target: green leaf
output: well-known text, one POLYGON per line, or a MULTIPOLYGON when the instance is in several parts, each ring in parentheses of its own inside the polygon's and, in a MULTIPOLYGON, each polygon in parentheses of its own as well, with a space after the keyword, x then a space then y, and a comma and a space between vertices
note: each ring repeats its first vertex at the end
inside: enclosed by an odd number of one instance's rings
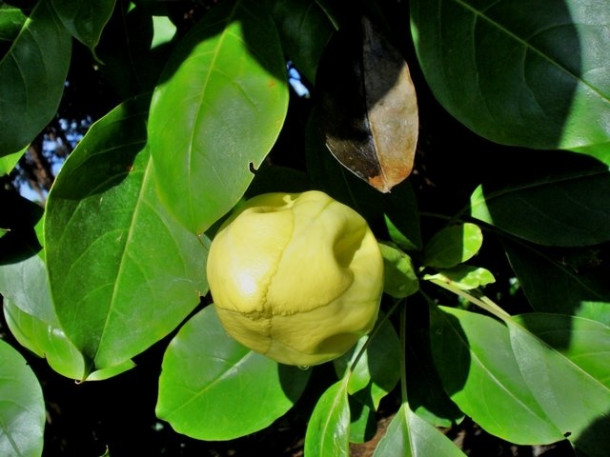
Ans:
POLYGON ((350 415, 348 399, 346 377, 328 388, 319 399, 308 423, 305 438, 305 455, 320 457, 349 457, 349 434, 350 415))
POLYGON ((51 291, 58 318, 66 334, 87 359, 93 369, 106 369, 125 364, 127 360, 146 349, 173 330, 199 302, 199 296, 207 292, 204 269, 207 250, 204 243, 169 216, 157 198, 151 160, 145 144, 148 98, 142 97, 124 103, 93 125, 62 167, 48 198, 45 228, 45 244, 51 291))
POLYGON ((431 275, 426 275, 423 279, 436 279, 453 284, 459 288, 465 290, 470 290, 485 286, 486 285, 495 282, 495 278, 491 272, 485 268, 468 265, 458 265, 450 269, 442 270, 435 274, 431 275))
POLYGON ((61 98, 69 66, 71 53, 71 41, 70 36, 49 4, 49 0, 40 0, 34 8, 7 52, 0 61, 0 157, 20 150, 27 146, 52 118, 55 114, 61 98))
MULTIPOLYGON (((462 411, 489 433, 516 444, 535 444, 550 443, 562 440, 564 431, 549 419, 525 380, 513 351, 508 330, 503 324, 489 317, 471 312, 443 307, 432 311, 430 336, 433 356, 445 390, 462 411)), ((581 386, 571 386, 579 391, 581 386)))
POLYGON ((560 313, 596 320, 610 326, 610 293, 607 282, 607 270, 601 261, 596 258, 597 248, 592 248, 590 256, 582 267, 570 263, 570 251, 548 252, 537 246, 531 246, 505 241, 503 244, 511 265, 530 304, 536 311, 560 313))
POLYGON ((11 42, 17 37, 24 23, 27 19, 27 17, 20 8, 10 5, 4 2, 0 6, 0 57, 3 56, 5 47, 10 47, 11 42))
POLYGON ((362 337, 354 348, 333 362, 338 375, 342 377, 348 375, 346 370, 353 364, 365 345, 366 349, 362 352, 355 365, 349 374, 348 386, 348 394, 353 395, 360 392, 358 399, 376 411, 379 406, 380 402, 396 385, 400 377, 400 359, 401 355, 400 342, 395 330, 389 320, 384 319, 378 328, 372 334, 362 337))
POLYGON ((451 268, 461 263, 466 261, 477 254, 482 245, 483 239, 482 233, 480 229, 476 224, 470 223, 465 223, 448 226, 442 229, 438 232, 434 234, 424 247, 424 264, 434 268, 451 268))
POLYGON ((195 233, 202 233, 231 208, 243 195, 253 177, 250 166, 258 167, 277 139, 287 112, 288 96, 285 63, 274 24, 261 2, 250 0, 223 3, 209 12, 179 43, 161 77, 162 82, 154 92, 149 121, 150 145, 158 178, 159 191, 165 204, 188 229, 195 233))
POLYGON ((156 411, 158 417, 169 422, 176 431, 200 440, 230 440, 265 428, 291 408, 302 392, 309 377, 310 371, 282 365, 262 355, 249 350, 228 336, 217 317, 214 306, 208 306, 188 321, 171 342, 164 356, 159 386, 159 396, 156 411))
POLYGON ((35 375, 25 360, 18 352, 5 342, 0 339, 0 456, 38 457, 42 456, 45 419, 45 406, 41 387, 35 375))
POLYGON ((610 225, 610 202, 607 197, 610 192, 610 173, 607 166, 592 159, 568 153, 557 153, 554 160, 530 163, 526 171, 520 173, 516 171, 523 168, 521 163, 515 164, 515 168, 506 167, 502 177, 496 178, 478 187, 471 196, 470 200, 472 216, 511 234, 538 244, 554 246, 587 246, 610 240, 610 233, 607 229, 610 225))
POLYGON ((440 103, 455 117, 478 134, 499 143, 542 149, 575 149, 610 163, 610 65, 605 50, 607 46, 607 29, 610 22, 610 10, 605 3, 594 0, 540 0, 533 5, 529 0, 416 0, 411 3, 412 32, 419 60, 427 81, 440 103))
POLYGON ((432 456, 455 457, 462 457, 466 455, 438 429, 422 419, 412 412, 407 404, 403 403, 389 425, 385 435, 380 441, 373 455, 375 457, 425 457, 432 456))
POLYGON ((564 315, 542 314, 530 314, 520 315, 509 323, 510 341, 523 378, 542 409, 549 419, 574 445, 577 451, 591 457, 602 457, 607 455, 610 424, 610 327, 591 320, 564 315))
POLYGON ((384 292, 396 298, 404 298, 415 293, 419 288, 419 283, 410 257, 399 249, 385 243, 380 242, 379 245, 383 258, 384 264, 384 292))
POLYGON ((96 0, 83 2, 79 0, 51 0, 54 9, 60 18, 67 30, 76 38, 92 50, 96 47, 100 39, 101 34, 113 11, 116 0, 96 0))
POLYGON ((52 304, 45 265, 40 256, 32 253, 31 257, 17 263, 0 266, 0 291, 4 298, 3 311, 9 328, 19 343, 41 357, 46 357, 50 366, 57 372, 69 378, 81 381, 85 379, 86 375, 85 361, 77 349, 66 336, 60 326, 52 304))
POLYGON ((322 8, 317 0, 275 0, 273 6, 273 17, 276 22, 284 51, 288 58, 292 60, 298 70, 307 78, 310 83, 315 83, 318 63, 325 47, 335 30, 331 20, 322 8))
POLYGON ((20 159, 27 150, 27 145, 26 148, 11 154, 0 157, 0 176, 10 174, 11 172, 17 164, 20 159))

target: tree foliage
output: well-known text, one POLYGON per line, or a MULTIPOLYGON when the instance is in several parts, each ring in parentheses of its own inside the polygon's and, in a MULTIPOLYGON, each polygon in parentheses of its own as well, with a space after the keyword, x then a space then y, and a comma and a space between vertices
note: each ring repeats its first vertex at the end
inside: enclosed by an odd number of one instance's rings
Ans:
POLYGON ((135 368, 134 358, 169 338, 161 366, 156 414, 178 432, 198 440, 229 440, 264 429, 292 408, 313 380, 323 387, 304 435, 306 457, 348 455, 350 443, 371 440, 370 424, 384 399, 396 398, 399 406, 374 455, 464 455, 437 427, 454 427, 467 415, 490 434, 517 444, 544 444, 567 440, 580 456, 605 457, 610 433, 610 172, 610 7, 596 0, 458 0, 363 1, 348 5, 333 0, 103 1, 38 0, 0 2, 0 172, 5 185, 0 191, 0 284, 5 322, 11 334, 0 347, 0 454, 39 457, 44 446, 41 386, 15 349, 46 358, 55 374, 82 382, 110 379, 135 368), (208 246, 220 221, 244 198, 268 191, 296 192, 319 188, 364 215, 381 244, 386 269, 382 314, 375 329, 349 353, 324 367, 304 369, 286 367, 238 345, 220 327, 207 288, 205 269, 208 246), (8 176, 26 151, 39 154, 45 134, 60 134, 59 119, 97 119, 66 160, 42 208, 11 191, 8 176), (407 110, 389 104, 409 96, 407 110))

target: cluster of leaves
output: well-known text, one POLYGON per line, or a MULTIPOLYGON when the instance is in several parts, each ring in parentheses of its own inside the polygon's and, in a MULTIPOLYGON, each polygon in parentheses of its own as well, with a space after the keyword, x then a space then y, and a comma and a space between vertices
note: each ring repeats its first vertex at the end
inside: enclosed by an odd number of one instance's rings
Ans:
MULTIPOLYGON (((319 62, 330 39, 364 10, 398 43, 408 42, 409 23, 404 4, 365 2, 356 6, 321 0, 225 0, 201 16, 199 2, 41 0, 0 5, 0 171, 9 172, 24 150, 57 112, 70 64, 74 39, 87 46, 123 101, 94 124, 63 166, 43 209, 7 192, 2 195, 0 289, 6 321, 15 339, 62 375, 82 382, 108 379, 134 367, 133 358, 176 330, 163 359, 156 412, 178 432, 203 440, 229 440, 267 427, 293 406, 316 371, 282 366, 237 344, 224 333, 211 306, 200 305, 208 290, 204 275, 207 247, 216 225, 242 197, 268 191, 324 190, 363 213, 382 242, 386 274, 384 313, 374 331, 334 365, 337 374, 317 403, 306 431, 305 455, 348 455, 349 443, 367 441, 381 400, 400 385, 401 405, 374 455, 465 455, 436 427, 449 427, 467 415, 492 434, 518 444, 552 443, 567 438, 579 453, 592 457, 606 455, 610 430, 610 291, 607 286, 610 231, 610 65, 607 59, 610 11, 604 3, 592 0, 497 1, 410 0, 410 34, 416 53, 408 63, 424 76, 415 89, 427 87, 450 114, 481 137, 501 145, 503 173, 476 176, 476 187, 460 212, 440 215, 447 224, 433 231, 420 217, 418 193, 409 179, 384 195, 348 173, 331 157, 317 134, 315 116, 293 136, 305 142, 303 161, 294 169, 277 165, 296 149, 281 142, 290 120, 287 57, 311 83, 315 100, 319 62), (500 242, 527 301, 520 315, 511 315, 482 292, 495 281, 491 269, 472 264, 483 247, 483 235, 500 242), (510 163, 515 145, 548 160, 510 163), (411 331, 411 313, 419 316, 417 331, 411 331)), ((0 341, 0 398, 12 400, 0 404, 0 455, 36 456, 42 454, 45 413, 42 389, 21 355, 0 341)), ((354 72, 340 66, 348 80, 354 72)))

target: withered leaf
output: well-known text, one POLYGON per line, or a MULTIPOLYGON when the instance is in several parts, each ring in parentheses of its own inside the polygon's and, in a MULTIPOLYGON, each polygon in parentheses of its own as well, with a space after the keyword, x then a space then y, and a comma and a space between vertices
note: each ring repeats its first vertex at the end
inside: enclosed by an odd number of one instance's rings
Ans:
POLYGON ((341 29, 329 44, 320 64, 316 84, 319 100, 318 112, 319 122, 326 145, 338 161, 359 177, 381 192, 389 192, 391 188, 408 177, 412 171, 419 128, 418 112, 416 94, 407 64, 399 52, 369 19, 364 16, 358 29, 341 29))

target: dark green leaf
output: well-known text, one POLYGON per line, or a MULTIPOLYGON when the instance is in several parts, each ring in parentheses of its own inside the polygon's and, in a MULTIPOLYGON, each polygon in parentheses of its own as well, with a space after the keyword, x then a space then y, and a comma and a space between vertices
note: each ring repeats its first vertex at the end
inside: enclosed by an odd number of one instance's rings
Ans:
POLYGON ((584 246, 596 244, 610 240, 610 201, 607 197, 610 193, 610 173, 607 166, 592 159, 567 153, 557 153, 555 160, 533 163, 522 173, 517 172, 524 167, 519 163, 513 167, 505 169, 502 177, 478 187, 472 195, 470 200, 472 216, 495 226, 509 233, 538 244, 556 246, 584 246))
POLYGON ((347 28, 339 31, 329 45, 320 64, 316 82, 319 104, 320 127, 327 147, 339 162, 356 175, 381 192, 386 192, 409 176, 412 170, 417 142, 419 122, 416 95, 407 64, 399 52, 367 17, 363 17, 360 29, 347 28))
POLYGON ((480 229, 476 224, 468 223, 453 225, 446 227, 434 234, 424 247, 424 264, 434 268, 451 268, 461 263, 466 261, 477 254, 482 245, 483 239, 482 233, 480 229))
POLYGON ((538 311, 559 313, 578 316, 596 320, 610 326, 610 290, 608 286, 608 271, 603 261, 596 257, 597 249, 592 248, 583 265, 574 265, 571 260, 570 251, 548 252, 536 246, 530 246, 505 241, 504 246, 512 267, 518 278, 521 286, 532 307, 538 311))
POLYGON ((223 3, 206 15, 179 43, 161 77, 163 82, 155 90, 149 120, 150 145, 158 178, 159 190, 166 205, 187 228, 195 233, 202 233, 231 208, 243 195, 253 177, 250 166, 258 167, 273 145, 283 124, 287 110, 288 94, 284 59, 274 24, 262 3, 250 0, 223 3))
POLYGON ((45 418, 45 406, 41 387, 35 375, 25 360, 18 352, 5 342, 0 339, 0 455, 10 457, 38 457, 42 455, 45 418))
POLYGON ((254 432, 266 427, 292 407, 301 394, 309 377, 309 371, 281 365, 264 356, 247 349, 228 336, 219 321, 213 306, 208 306, 185 324, 170 344, 164 357, 159 388, 159 398, 156 409, 158 417, 169 422, 176 431, 198 439, 207 440, 228 440, 254 432))
POLYGON ((373 457, 425 457, 432 456, 455 457, 465 457, 465 454, 438 429, 422 419, 412 412, 407 404, 403 403, 390 424, 384 436, 379 443, 373 457))
POLYGON ((324 48, 335 30, 330 19, 316 0, 275 0, 273 8, 273 15, 278 27, 284 51, 288 58, 293 61, 296 67, 312 84, 315 80, 318 63, 324 48))
POLYGON ((10 48, 0 61, 0 157, 20 150, 27 146, 52 118, 55 114, 62 95, 71 55, 71 38, 47 0, 40 0, 14 40, 10 48))
POLYGON ((165 212, 156 195, 151 159, 145 145, 148 98, 144 97, 121 104, 92 127, 62 167, 48 199, 45 229, 45 244, 51 291, 58 318, 66 334, 92 365, 91 369, 106 369, 121 365, 172 331, 199 302, 199 295, 207 292, 204 268, 207 249, 193 233, 186 230, 165 212))
POLYGON ((0 6, 0 58, 5 54, 5 48, 9 48, 11 43, 17 36, 27 18, 20 8, 10 5, 4 2, 0 6))
POLYGON ((344 378, 328 388, 318 400, 307 426, 305 441, 305 455, 320 457, 349 457, 349 438, 350 416, 347 389, 347 384, 344 378))
POLYGON ((419 288, 419 282, 410 257, 398 248, 385 243, 379 243, 384 262, 384 292, 396 298, 404 298, 415 293, 419 288))
POLYGON ((540 0, 534 3, 528 0, 416 0, 411 2, 412 33, 419 59, 427 81, 436 97, 449 112, 468 127, 484 137, 500 143, 543 149, 575 149, 592 155, 610 163, 610 63, 607 57, 607 31, 610 20, 610 10, 605 2, 594 0, 540 0))
POLYGON ((67 30, 76 38, 92 50, 97 46, 102 32, 113 11, 116 0, 94 0, 90 1, 70 0, 51 0, 54 8, 67 30))

